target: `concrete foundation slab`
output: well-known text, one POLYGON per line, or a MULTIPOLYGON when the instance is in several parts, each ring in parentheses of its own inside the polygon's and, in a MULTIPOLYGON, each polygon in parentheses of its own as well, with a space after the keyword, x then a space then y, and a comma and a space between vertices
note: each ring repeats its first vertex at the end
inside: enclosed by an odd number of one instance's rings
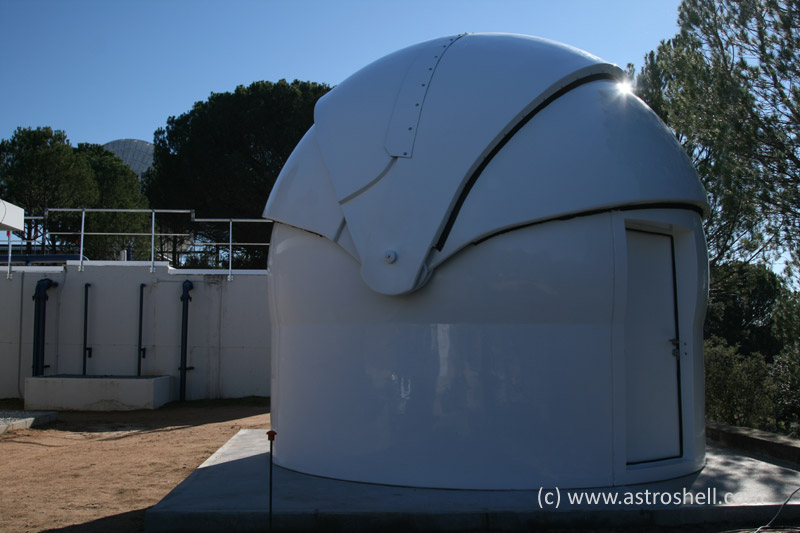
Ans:
POLYGON ((31 377, 25 379, 24 401, 26 409, 53 410, 112 411, 122 411, 142 409, 156 409, 173 399, 171 392, 171 378, 167 376, 103 376, 56 375, 31 377))
POLYGON ((16 411, 0 410, 0 434, 13 430, 30 428, 30 427, 43 425, 57 420, 58 414, 52 411, 16 411))
MULTIPOLYGON (((273 525, 275 530, 288 531, 325 530, 434 530, 453 531, 476 530, 532 530, 544 527, 614 527, 685 526, 711 523, 740 528, 755 528, 768 522, 795 488, 800 487, 800 471, 790 466, 766 462, 709 444, 706 467, 699 473, 663 482, 602 489, 570 490, 546 488, 536 491, 484 491, 420 489, 349 482, 311 476, 273 466, 273 525)), ((242 430, 146 514, 146 530, 150 532, 175 531, 261 531, 269 529, 269 446, 265 430, 242 430)), ((800 522, 800 504, 789 502, 774 525, 800 522)))

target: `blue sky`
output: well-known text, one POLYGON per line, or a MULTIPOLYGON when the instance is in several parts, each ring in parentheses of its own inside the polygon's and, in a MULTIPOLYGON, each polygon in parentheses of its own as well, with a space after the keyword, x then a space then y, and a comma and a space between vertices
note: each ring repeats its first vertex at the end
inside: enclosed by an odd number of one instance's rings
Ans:
POLYGON ((188 111, 194 102, 206 99, 211 92, 224 92, 258 80, 301 79, 335 84, 372 61, 405 46, 441 36, 466 32, 505 32, 537 35, 576 46, 624 67, 629 62, 641 67, 644 55, 677 32, 677 0, 257 0, 0 0, 0 138, 10 138, 17 126, 48 126, 65 131, 74 145, 80 142, 102 143, 121 138, 152 140, 154 129, 164 126, 168 117, 188 111))

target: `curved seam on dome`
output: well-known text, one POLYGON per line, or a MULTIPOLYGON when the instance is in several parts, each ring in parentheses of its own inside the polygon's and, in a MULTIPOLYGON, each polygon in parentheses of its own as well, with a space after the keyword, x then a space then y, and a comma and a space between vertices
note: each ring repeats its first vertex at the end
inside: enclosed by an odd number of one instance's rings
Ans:
POLYGON ((549 222, 569 220, 571 219, 595 215, 608 212, 621 211, 629 211, 649 209, 679 209, 693 211, 703 217, 703 212, 702 208, 688 203, 670 202, 662 202, 660 203, 655 203, 635 204, 610 208, 602 208, 585 211, 523 223, 504 228, 481 237, 471 242, 470 245, 477 245, 494 237, 517 230, 549 222))
MULTIPOLYGON (((286 226, 324 239, 333 242, 330 238, 322 234, 304 227, 298 226, 287 222, 275 220, 263 217, 268 221, 286 226)), ((270 237, 271 240, 271 234, 270 237)))
POLYGON ((373 186, 387 175, 397 161, 399 157, 391 157, 390 161, 382 171, 374 178, 366 184, 339 201, 339 205, 342 205, 360 195, 373 186))
POLYGON ((346 224, 346 219, 342 218, 333 239, 332 238, 333 241, 338 243, 346 224))
POLYGON ((606 72, 602 72, 578 79, 557 90, 538 105, 511 128, 504 136, 492 149, 468 179, 461 191, 434 247, 438 251, 442 251, 462 207, 475 183, 488 165, 517 132, 523 127, 536 115, 554 101, 574 89, 591 82, 605 80, 615 81, 619 79, 618 75, 606 72))

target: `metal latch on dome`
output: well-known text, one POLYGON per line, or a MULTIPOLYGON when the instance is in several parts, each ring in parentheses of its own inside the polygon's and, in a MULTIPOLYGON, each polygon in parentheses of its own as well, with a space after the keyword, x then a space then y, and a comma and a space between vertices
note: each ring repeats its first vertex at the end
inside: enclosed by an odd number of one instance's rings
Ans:
POLYGON ((419 54, 410 67, 405 77, 397 98, 387 132, 385 146, 389 154, 394 157, 412 157, 414 144, 420 117, 425 98, 434 73, 442 57, 452 44, 462 36, 450 37, 434 40, 423 50, 419 54))

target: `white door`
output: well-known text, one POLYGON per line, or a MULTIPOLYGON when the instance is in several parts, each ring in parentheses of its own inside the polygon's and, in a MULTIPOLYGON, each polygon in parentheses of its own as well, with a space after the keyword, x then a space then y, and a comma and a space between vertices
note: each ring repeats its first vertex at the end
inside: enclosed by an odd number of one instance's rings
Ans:
POLYGON ((625 324, 626 391, 627 417, 626 421, 627 463, 634 464, 678 457, 682 455, 680 404, 679 360, 673 242, 672 236, 627 229, 627 302, 625 324))

